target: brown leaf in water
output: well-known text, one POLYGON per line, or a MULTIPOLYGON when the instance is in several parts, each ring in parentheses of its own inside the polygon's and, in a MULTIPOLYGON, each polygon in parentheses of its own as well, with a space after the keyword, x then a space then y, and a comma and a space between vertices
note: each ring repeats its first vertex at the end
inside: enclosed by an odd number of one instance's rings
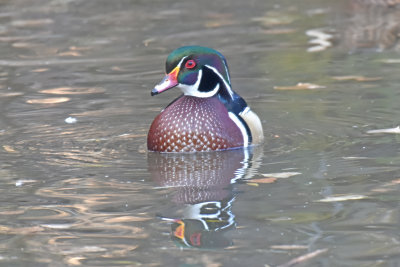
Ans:
POLYGON ((142 42, 146 48, 147 47, 148 47, 150 43, 157 41, 156 40, 156 38, 149 38, 142 41, 142 42))
POLYGON ((55 88, 45 89, 38 92, 48 94, 63 95, 71 95, 90 94, 101 93, 105 92, 105 89, 100 87, 57 87, 59 88, 55 88))
POLYGON ((84 51, 93 49, 93 48, 88 46, 84 47, 78 46, 71 46, 70 45, 69 50, 76 51, 84 51))
POLYGON ((12 47, 19 48, 29 48, 36 47, 39 45, 37 44, 25 42, 16 42, 12 44, 12 47))
POLYGON ((117 66, 113 66, 112 68, 111 66, 111 70, 116 71, 124 71, 121 67, 117 66))
POLYGON ((360 76, 354 75, 351 75, 347 76, 335 76, 331 77, 335 80, 342 81, 348 81, 352 80, 360 82, 377 81, 382 80, 382 77, 372 77, 360 76))
POLYGON ((66 259, 66 263, 69 265, 75 266, 79 266, 82 265, 81 261, 87 258, 80 256, 76 256, 78 257, 69 257, 66 259))
POLYGON ((60 103, 67 102, 71 99, 67 97, 58 97, 56 98, 51 98, 35 99, 31 99, 26 101, 27 103, 32 104, 55 104, 60 103))
POLYGON ((57 54, 60 56, 69 56, 78 57, 82 56, 82 54, 76 51, 64 51, 66 52, 61 52, 57 54))
POLYGON ((400 178, 398 179, 396 179, 390 182, 392 183, 389 184, 393 185, 400 184, 400 178))
POLYGON ((48 25, 53 23, 55 22, 51 19, 38 19, 34 20, 16 20, 12 21, 11 25, 17 27, 34 27, 48 25))
POLYGON ((396 179, 384 184, 377 188, 370 190, 373 192, 377 192, 382 193, 397 190, 395 187, 392 186, 399 185, 400 183, 400 178, 398 179, 396 179))
POLYGON ((3 145, 3 148, 6 152, 11 153, 17 153, 17 152, 12 146, 8 145, 3 145))
POLYGON ((131 255, 133 251, 137 249, 140 246, 136 245, 131 246, 123 245, 122 244, 121 249, 116 249, 107 253, 103 254, 102 257, 107 258, 124 257, 128 255, 131 255))
POLYGON ((0 225, 0 234, 12 234, 25 235, 37 233, 43 231, 43 228, 39 226, 26 227, 14 228, 0 225))
POLYGON ((252 179, 250 180, 252 184, 253 183, 264 184, 273 183, 278 179, 271 177, 269 178, 264 178, 252 179))
POLYGON ((326 88, 325 86, 317 85, 318 84, 306 83, 298 83, 297 85, 293 86, 274 86, 274 89, 277 90, 310 90, 317 89, 326 88))
POLYGON ((147 221, 151 219, 151 218, 140 217, 134 216, 118 216, 120 217, 111 218, 104 221, 107 223, 114 223, 131 222, 138 222, 147 221))
POLYGON ((297 175, 302 174, 299 172, 281 172, 279 173, 273 173, 261 174, 265 177, 282 178, 287 178, 297 175))
POLYGON ((261 33, 266 34, 274 35, 285 34, 289 34, 297 32, 297 30, 293 28, 270 28, 272 29, 267 29, 261 30, 261 33))
POLYGON ((263 17, 256 17, 251 20, 259 23, 263 26, 266 27, 270 27, 280 25, 287 25, 293 23, 298 17, 297 15, 288 13, 289 12, 271 11, 267 11, 263 17))
MULTIPOLYGON (((5 93, 0 93, 0 97, 11 97, 23 95, 23 93, 21 92, 3 92, 5 93)), ((1 86, 0 88, 1 90, 1 86)))
POLYGON ((41 72, 45 72, 49 70, 48 68, 37 68, 39 69, 35 69, 30 72, 35 72, 40 73, 41 72))
POLYGON ((270 246, 271 249, 275 249, 288 250, 297 250, 308 249, 308 246, 302 245, 274 245, 270 246))
POLYGON ((364 195, 350 194, 348 195, 334 195, 327 197, 323 199, 318 200, 315 202, 336 202, 354 200, 359 200, 367 198, 368 197, 364 195))
POLYGON ((252 186, 258 187, 260 185, 257 183, 253 183, 250 182, 246 183, 247 185, 252 186))
POLYGON ((217 13, 214 12, 207 14, 208 19, 206 20, 205 25, 206 28, 217 28, 219 27, 232 25, 236 22, 233 19, 233 14, 231 13, 217 13))

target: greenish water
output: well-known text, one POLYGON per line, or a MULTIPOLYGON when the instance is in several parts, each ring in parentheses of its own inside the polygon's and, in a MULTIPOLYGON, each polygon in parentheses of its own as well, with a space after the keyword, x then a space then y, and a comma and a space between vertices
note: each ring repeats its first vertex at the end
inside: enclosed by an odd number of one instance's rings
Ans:
POLYGON ((400 262, 399 211, 400 163, 398 130, 400 109, 398 34, 399 8, 369 5, 362 1, 226 1, 82 1, 38 0, 34 4, 26 0, 13 0, 0 3, 0 250, 0 266, 295 266, 296 259, 300 266, 398 266, 400 262), (180 93, 175 90, 150 98, 150 90, 163 77, 165 57, 176 47, 193 44, 211 46, 226 55, 231 72, 233 87, 262 119, 266 140, 265 145, 252 149, 187 155, 159 155, 145 151, 146 134, 153 117, 180 93))

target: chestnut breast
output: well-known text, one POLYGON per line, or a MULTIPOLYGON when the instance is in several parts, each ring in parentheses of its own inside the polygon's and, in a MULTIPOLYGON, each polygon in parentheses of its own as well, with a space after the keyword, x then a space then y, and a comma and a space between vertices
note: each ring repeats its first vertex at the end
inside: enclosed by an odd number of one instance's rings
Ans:
POLYGON ((172 103, 155 118, 150 128, 147 141, 149 151, 170 152, 187 152, 204 151, 221 150, 239 147, 243 147, 243 137, 241 132, 237 125, 232 121, 225 106, 221 103, 217 97, 201 98, 190 96, 183 96, 172 103))

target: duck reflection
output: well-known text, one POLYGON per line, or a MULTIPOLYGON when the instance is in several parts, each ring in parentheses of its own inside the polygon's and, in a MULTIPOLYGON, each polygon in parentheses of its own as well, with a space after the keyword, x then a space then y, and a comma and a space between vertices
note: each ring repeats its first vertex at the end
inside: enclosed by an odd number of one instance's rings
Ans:
POLYGON ((251 178, 258 168, 262 155, 262 147, 239 149, 208 153, 178 154, 171 154, 149 153, 148 160, 149 171, 153 180, 163 187, 174 187, 173 202, 183 210, 181 218, 174 218, 162 217, 163 220, 170 221, 172 238, 179 246, 185 247, 208 248, 220 248, 232 245, 232 241, 223 235, 226 231, 235 227, 235 216, 232 211, 232 205, 236 196, 233 185, 237 180, 251 178))

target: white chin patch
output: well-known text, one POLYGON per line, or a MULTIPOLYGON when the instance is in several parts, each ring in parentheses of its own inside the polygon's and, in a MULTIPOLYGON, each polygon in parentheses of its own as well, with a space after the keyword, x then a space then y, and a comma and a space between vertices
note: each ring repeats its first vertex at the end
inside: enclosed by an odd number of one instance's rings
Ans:
POLYGON ((202 71, 201 69, 198 73, 198 75, 196 83, 192 85, 180 84, 179 83, 177 87, 180 88, 184 95, 198 97, 205 98, 214 96, 218 91, 220 86, 219 83, 213 89, 213 90, 206 92, 202 92, 198 91, 199 86, 201 81, 202 75, 202 71))

